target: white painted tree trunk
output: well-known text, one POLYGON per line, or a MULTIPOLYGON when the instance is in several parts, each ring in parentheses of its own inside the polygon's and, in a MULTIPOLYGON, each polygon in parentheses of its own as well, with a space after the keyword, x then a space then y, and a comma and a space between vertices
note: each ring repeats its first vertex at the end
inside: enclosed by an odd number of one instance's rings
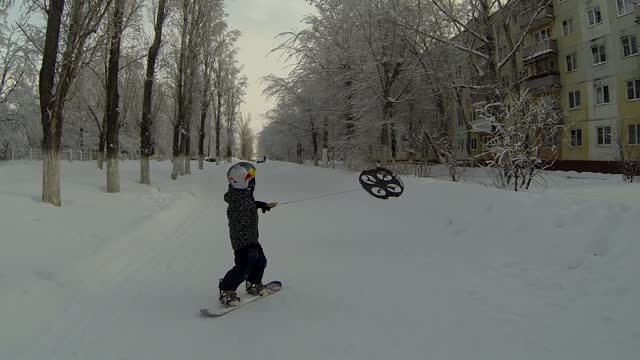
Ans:
POLYGON ((203 164, 204 160, 203 159, 203 154, 200 154, 198 160, 198 169, 202 170, 203 168, 203 164))
POLYGON ((179 161, 178 157, 174 155, 172 160, 173 168, 172 166, 171 179, 176 181, 179 173, 179 161))
POLYGON ((60 154, 54 151, 48 151, 43 153, 43 179, 42 198, 43 202, 52 204, 55 206, 61 206, 60 181, 60 154))
POLYGON ((322 163, 324 168, 327 168, 328 166, 328 150, 327 148, 323 148, 322 151, 322 163))
POLYGON ((185 158, 184 153, 181 153, 178 158, 178 175, 180 176, 184 176, 185 174, 185 158))
POLYGON ((149 157, 144 155, 143 154, 140 160, 140 182, 141 184, 150 185, 150 170, 149 157))
POLYGON ((388 144, 383 144, 382 147, 381 162, 381 166, 384 167, 388 164, 388 163, 390 148, 388 144))
POLYGON ((118 158, 107 158, 107 193, 116 193, 120 191, 119 178, 118 158))

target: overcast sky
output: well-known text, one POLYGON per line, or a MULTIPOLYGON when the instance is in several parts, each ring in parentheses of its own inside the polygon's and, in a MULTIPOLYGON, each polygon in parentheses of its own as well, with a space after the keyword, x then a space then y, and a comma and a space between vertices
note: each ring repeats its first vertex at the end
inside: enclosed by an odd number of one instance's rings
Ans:
POLYGON ((311 13, 313 9, 306 0, 227 0, 226 11, 229 15, 228 23, 231 29, 236 29, 242 31, 242 36, 238 43, 239 51, 239 62, 245 66, 244 73, 249 79, 246 98, 242 108, 243 114, 252 113, 254 130, 258 131, 262 128, 263 120, 261 115, 271 108, 271 104, 261 95, 262 87, 259 82, 260 78, 271 73, 281 76, 286 74, 285 64, 276 53, 266 55, 279 44, 279 40, 275 39, 276 34, 294 29, 299 30, 303 27, 300 22, 304 15, 311 13))

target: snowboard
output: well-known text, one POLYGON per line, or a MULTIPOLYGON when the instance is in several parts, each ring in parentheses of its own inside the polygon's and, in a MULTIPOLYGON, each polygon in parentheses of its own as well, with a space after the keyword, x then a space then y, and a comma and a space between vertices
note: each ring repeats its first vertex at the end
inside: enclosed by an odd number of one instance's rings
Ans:
POLYGON ((269 296, 280 291, 282 287, 282 282, 278 281, 273 281, 266 284, 265 285, 268 291, 268 294, 263 296, 258 296, 248 295, 245 297, 241 298, 241 304, 237 306, 229 307, 224 307, 223 305, 219 304, 216 306, 201 309, 200 313, 203 317, 210 318, 220 317, 228 313, 238 309, 246 305, 269 296))

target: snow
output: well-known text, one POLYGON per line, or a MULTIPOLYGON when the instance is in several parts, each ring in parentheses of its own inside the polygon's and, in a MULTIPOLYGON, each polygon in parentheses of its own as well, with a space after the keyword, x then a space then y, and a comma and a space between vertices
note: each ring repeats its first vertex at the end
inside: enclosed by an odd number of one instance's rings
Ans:
MULTIPOLYGON (((151 162, 153 187, 137 184, 138 162, 120 163, 121 193, 108 195, 104 190, 105 176, 92 162, 62 162, 62 208, 56 208, 40 203, 41 162, 4 162, 0 168, 0 360, 63 359, 191 359, 355 359, 536 359, 637 359, 640 352, 640 244, 640 192, 636 184, 622 184, 615 175, 552 173, 543 185, 528 193, 501 191, 484 186, 477 170, 466 172, 467 183, 405 177, 405 194, 399 199, 379 200, 359 191, 283 205, 260 217, 260 234, 269 263, 264 280, 283 280, 284 291, 217 319, 199 319, 198 309, 217 302, 217 281, 233 263, 225 216, 226 167, 207 163, 206 168, 172 183, 170 162, 151 162)), ((284 202, 357 188, 357 173, 269 161, 258 165, 256 197, 260 200, 284 202)))
POLYGON ((535 52, 531 55, 523 59, 526 60, 527 60, 535 58, 549 53, 553 53, 557 52, 556 50, 552 49, 546 49, 542 50, 539 50, 535 52))

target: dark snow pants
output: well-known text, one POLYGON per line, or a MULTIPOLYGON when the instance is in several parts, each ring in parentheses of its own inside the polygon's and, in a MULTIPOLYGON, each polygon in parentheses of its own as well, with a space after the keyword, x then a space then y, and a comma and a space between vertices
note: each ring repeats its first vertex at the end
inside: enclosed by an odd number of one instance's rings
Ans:
POLYGON ((234 261, 235 265, 232 269, 228 271, 224 278, 219 282, 219 289, 223 291, 235 291, 242 282, 247 281, 253 283, 261 283, 265 268, 267 264, 267 260, 260 244, 256 243, 244 248, 235 250, 234 253, 235 257, 234 261))

